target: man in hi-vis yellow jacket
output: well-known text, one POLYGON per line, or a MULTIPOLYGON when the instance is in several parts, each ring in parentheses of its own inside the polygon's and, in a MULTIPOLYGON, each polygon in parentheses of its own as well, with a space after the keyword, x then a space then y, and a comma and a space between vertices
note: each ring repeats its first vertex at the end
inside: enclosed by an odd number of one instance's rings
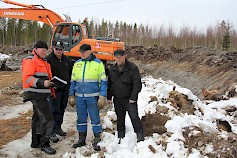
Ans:
POLYGON ((77 129, 79 133, 79 138, 78 142, 73 145, 74 148, 80 147, 86 145, 85 140, 86 142, 87 128, 87 123, 88 113, 90 116, 91 122, 94 135, 94 139, 93 146, 94 150, 99 151, 101 147, 97 145, 100 140, 100 136, 102 129, 102 127, 99 112, 100 108, 105 105, 106 100, 107 82, 104 65, 100 59, 96 58, 96 56, 92 53, 91 46, 87 44, 83 44, 80 48, 81 57, 82 58, 75 62, 73 67, 71 81, 69 97, 69 104, 72 105, 74 104, 74 95, 76 99, 77 114, 78 118, 77 119, 77 129))

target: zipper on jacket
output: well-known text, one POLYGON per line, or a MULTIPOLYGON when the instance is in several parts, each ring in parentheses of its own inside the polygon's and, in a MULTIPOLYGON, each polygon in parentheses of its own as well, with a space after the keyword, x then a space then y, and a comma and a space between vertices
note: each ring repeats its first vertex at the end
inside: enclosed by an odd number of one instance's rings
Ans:
MULTIPOLYGON (((84 86, 84 78, 85 74, 86 64, 88 62, 85 61, 83 62, 85 62, 84 65, 83 71, 82 80, 83 85, 81 86, 84 86)), ((84 96, 84 92, 82 92, 83 98, 84 96)))

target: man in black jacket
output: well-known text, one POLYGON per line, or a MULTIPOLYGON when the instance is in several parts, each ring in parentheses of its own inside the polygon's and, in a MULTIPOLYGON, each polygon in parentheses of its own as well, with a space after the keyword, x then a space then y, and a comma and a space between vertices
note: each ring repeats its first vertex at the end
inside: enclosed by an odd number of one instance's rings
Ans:
POLYGON ((67 105, 69 95, 70 81, 72 66, 70 65, 72 65, 69 58, 63 54, 64 49, 64 45, 61 41, 57 41, 54 45, 53 47, 53 51, 47 56, 46 57, 47 61, 51 66, 52 76, 55 77, 55 76, 60 79, 67 82, 63 82, 65 83, 59 81, 54 83, 54 87, 56 96, 56 98, 51 97, 49 98, 51 107, 54 117, 54 126, 52 135, 50 139, 52 142, 57 143, 59 140, 56 135, 57 134, 61 136, 65 136, 68 134, 62 130, 61 126, 63 122, 64 113, 67 105))
POLYGON ((108 104, 111 104, 111 100, 113 96, 114 97, 113 99, 115 110, 117 117, 117 127, 119 142, 120 144, 120 139, 125 137, 125 121, 126 111, 127 111, 130 117, 134 130, 134 131, 137 135, 137 142, 143 141, 144 139, 144 134, 142 125, 140 119, 138 115, 138 108, 137 104, 138 94, 141 90, 142 86, 140 74, 137 66, 133 63, 127 60, 126 57, 124 50, 117 50, 114 52, 115 58, 116 64, 115 64, 110 68, 108 76, 108 85, 107 96, 108 104))

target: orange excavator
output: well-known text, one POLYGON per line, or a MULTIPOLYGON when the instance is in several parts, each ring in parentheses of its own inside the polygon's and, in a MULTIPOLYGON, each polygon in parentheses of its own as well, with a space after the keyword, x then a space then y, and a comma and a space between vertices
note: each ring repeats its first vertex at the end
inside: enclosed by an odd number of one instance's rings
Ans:
POLYGON ((79 47, 83 44, 87 44, 91 45, 94 54, 106 64, 107 61, 114 61, 114 56, 113 52, 118 49, 125 49, 124 41, 123 43, 117 38, 97 37, 99 38, 93 39, 89 38, 88 32, 87 25, 85 25, 86 21, 83 23, 68 22, 59 15, 51 10, 47 9, 41 5, 28 5, 11 1, 12 0, 0 0, 2 2, 14 5, 19 7, 15 8, 0 8, 0 17, 13 18, 17 19, 32 20, 42 22, 52 27, 53 33, 50 43, 51 47, 55 42, 60 41, 64 42, 64 54, 74 59, 80 59, 79 47))

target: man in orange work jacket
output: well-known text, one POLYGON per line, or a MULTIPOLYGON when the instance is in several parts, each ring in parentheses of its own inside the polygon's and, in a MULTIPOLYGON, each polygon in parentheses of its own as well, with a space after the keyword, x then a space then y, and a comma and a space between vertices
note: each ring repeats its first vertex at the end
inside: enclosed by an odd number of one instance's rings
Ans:
POLYGON ((23 102, 31 101, 33 105, 32 128, 32 139, 31 148, 39 148, 46 153, 51 155, 56 153, 56 150, 52 148, 49 144, 49 140, 52 133, 54 121, 53 120, 53 115, 50 109, 50 105, 48 100, 49 94, 53 95, 55 93, 51 87, 53 83, 49 81, 52 77, 51 68, 49 64, 44 58, 46 55, 48 47, 46 42, 42 41, 38 41, 35 45, 33 50, 32 55, 27 57, 22 60, 22 68, 23 94, 23 102))

